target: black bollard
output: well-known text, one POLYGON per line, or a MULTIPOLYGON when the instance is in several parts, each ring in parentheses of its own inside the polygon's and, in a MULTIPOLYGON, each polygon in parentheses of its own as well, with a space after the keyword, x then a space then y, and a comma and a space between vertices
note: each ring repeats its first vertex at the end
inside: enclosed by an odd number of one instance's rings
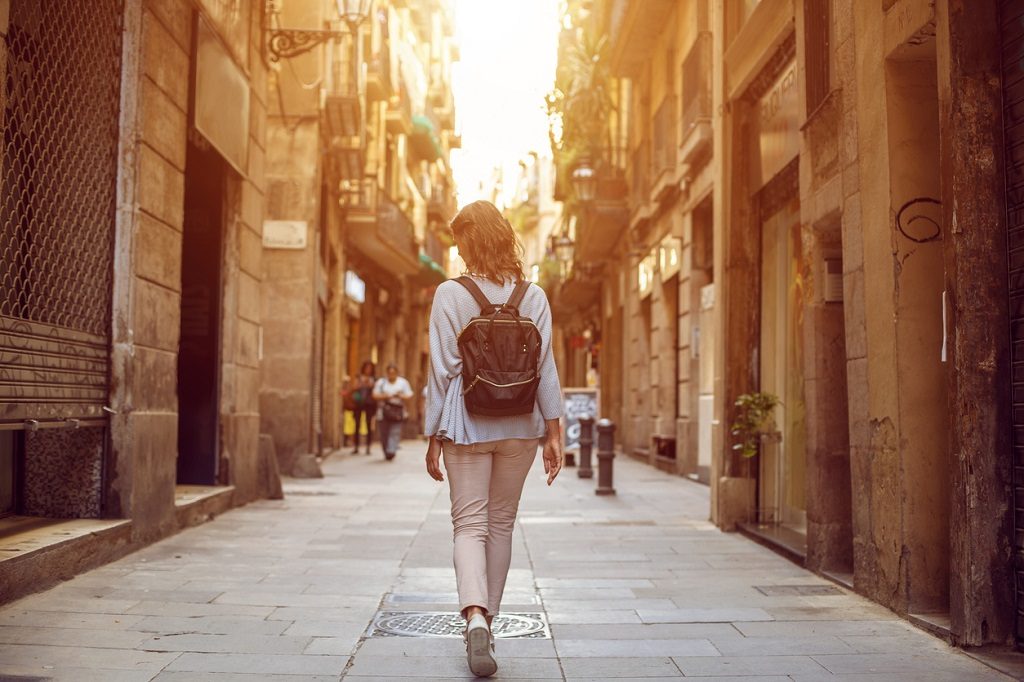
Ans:
POLYGON ((593 433, 594 419, 588 414, 580 415, 579 422, 581 431, 579 439, 580 451, 579 449, 580 461, 578 471, 578 478, 593 478, 593 471, 591 463, 591 457, 593 442, 593 433))
POLYGON ((598 483, 595 493, 599 495, 614 495, 613 478, 614 442, 615 425, 610 419, 603 418, 597 422, 598 440, 598 450, 597 454, 598 464, 598 483))

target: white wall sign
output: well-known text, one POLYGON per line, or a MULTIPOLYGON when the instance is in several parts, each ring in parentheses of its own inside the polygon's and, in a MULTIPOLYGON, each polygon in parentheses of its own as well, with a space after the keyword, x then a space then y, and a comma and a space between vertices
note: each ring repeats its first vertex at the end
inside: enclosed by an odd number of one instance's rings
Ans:
POLYGON ((651 294, 654 276, 658 261, 657 257, 653 251, 640 262, 637 269, 638 287, 641 300, 651 294))
POLYGON ((365 298, 366 286, 364 281, 354 272, 350 270, 345 272, 344 285, 345 289, 345 293, 348 299, 356 303, 361 304, 365 302, 365 298))
POLYGON ((308 223, 304 221, 292 220, 265 220, 263 224, 263 248, 282 249, 304 249, 307 245, 308 223))
POLYGON ((682 241, 679 237, 672 236, 668 236, 664 238, 659 246, 659 268, 661 273, 661 277, 663 282, 674 276, 679 272, 681 263, 682 241))

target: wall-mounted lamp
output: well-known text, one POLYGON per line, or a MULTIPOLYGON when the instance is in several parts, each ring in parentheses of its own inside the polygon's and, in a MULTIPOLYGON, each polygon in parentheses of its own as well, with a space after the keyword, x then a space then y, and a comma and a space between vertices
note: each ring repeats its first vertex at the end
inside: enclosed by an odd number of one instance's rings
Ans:
POLYGON ((571 263, 574 255, 575 243, 566 233, 553 240, 553 248, 557 259, 561 262, 565 264, 571 263))
MULTIPOLYGON (((344 37, 347 32, 328 29, 270 29, 268 44, 271 61, 278 61, 283 58, 291 58, 305 53, 326 42, 344 37)), ((369 15, 372 0, 335 0, 338 17, 348 25, 348 32, 355 36, 359 26, 369 15)))
POLYGON ((571 180, 577 197, 583 202, 588 202, 594 199, 596 195, 597 183, 597 176, 596 171, 588 159, 582 159, 574 168, 571 175, 571 180))

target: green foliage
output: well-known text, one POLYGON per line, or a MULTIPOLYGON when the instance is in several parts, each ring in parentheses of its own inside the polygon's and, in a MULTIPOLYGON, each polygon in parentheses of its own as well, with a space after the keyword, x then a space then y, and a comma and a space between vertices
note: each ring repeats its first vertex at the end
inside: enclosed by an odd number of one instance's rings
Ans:
POLYGON ((517 233, 522 234, 533 228, 536 224, 539 216, 539 212, 536 203, 531 201, 519 203, 512 207, 505 210, 506 217, 517 233))
POLYGON ((540 263, 540 270, 538 283, 542 289, 550 295, 555 291, 560 281, 561 275, 561 268, 559 262, 553 258, 547 258, 540 263))
POLYGON ((742 395, 736 400, 735 405, 738 409, 737 418, 731 429, 731 434, 739 440, 732 447, 747 459, 757 454, 762 435, 774 429, 773 413, 776 406, 780 404, 779 398, 771 393, 756 392, 742 395))
POLYGON ((608 120, 614 108, 612 92, 612 79, 608 66, 608 53, 607 37, 596 34, 591 22, 586 21, 586 13, 581 9, 583 3, 569 1, 564 16, 562 33, 559 39, 559 53, 554 89, 546 97, 551 146, 561 187, 569 187, 569 177, 576 162, 583 157, 588 157, 595 161, 601 157, 609 133, 608 120))

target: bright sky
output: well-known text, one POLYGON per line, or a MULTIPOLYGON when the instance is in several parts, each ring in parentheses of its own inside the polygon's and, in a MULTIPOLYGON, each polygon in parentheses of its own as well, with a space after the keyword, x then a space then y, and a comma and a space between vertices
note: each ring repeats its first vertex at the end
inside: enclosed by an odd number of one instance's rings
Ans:
POLYGON ((532 151, 550 155, 544 97, 553 87, 559 25, 559 0, 455 0, 456 33, 462 60, 453 66, 453 86, 456 108, 457 125, 462 135, 462 149, 452 151, 452 167, 458 190, 459 206, 489 195, 497 166, 504 169, 505 197, 513 193, 520 161, 532 151))

